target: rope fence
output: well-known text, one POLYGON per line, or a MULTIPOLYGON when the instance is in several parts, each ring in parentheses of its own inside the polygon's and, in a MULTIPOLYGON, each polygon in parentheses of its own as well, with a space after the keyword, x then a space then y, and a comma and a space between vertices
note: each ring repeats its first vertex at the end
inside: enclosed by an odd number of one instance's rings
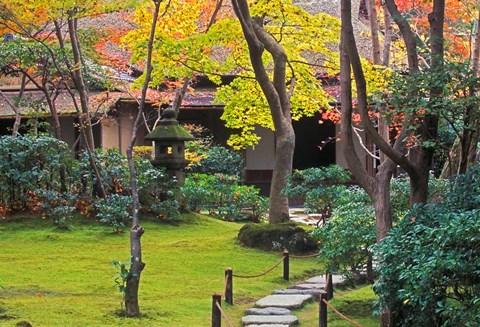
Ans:
POLYGON ((307 255, 303 256, 290 255, 291 258, 301 259, 308 258, 318 257, 318 256, 317 252, 316 254, 307 255))
POLYGON ((225 320, 229 326, 230 327, 235 327, 229 319, 228 317, 222 309, 220 303, 216 302, 216 306, 220 312, 222 316, 225 320))
POLYGON ((241 275, 235 274, 231 275, 234 277, 241 278, 255 278, 263 276, 269 273, 275 269, 277 267, 285 260, 285 256, 283 256, 274 266, 264 272, 261 273, 256 275, 241 275))
POLYGON ((333 311, 340 317, 354 326, 359 327, 363 327, 363 326, 347 317, 341 313, 327 301, 326 297, 326 293, 322 293, 320 299, 320 305, 319 322, 319 326, 322 327, 327 327, 327 307, 331 309, 333 311))
POLYGON ((282 258, 277 261, 272 267, 261 273, 253 275, 248 275, 234 274, 232 268, 226 268, 225 271, 223 294, 215 293, 212 298, 212 327, 221 327, 222 316, 230 327, 234 327, 223 310, 221 308, 221 302, 223 296, 226 303, 232 305, 233 305, 233 277, 240 278, 256 278, 264 276, 271 272, 283 262, 283 279, 289 281, 289 258, 291 257, 297 259, 312 258, 318 256, 317 254, 313 254, 304 256, 290 256, 288 251, 284 250, 282 258))

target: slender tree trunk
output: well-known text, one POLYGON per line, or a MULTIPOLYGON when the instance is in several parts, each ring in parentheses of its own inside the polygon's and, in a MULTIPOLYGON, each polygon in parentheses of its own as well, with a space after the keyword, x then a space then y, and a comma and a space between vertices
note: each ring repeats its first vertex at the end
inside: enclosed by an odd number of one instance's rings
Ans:
POLYGON ((126 151, 129 170, 133 212, 132 223, 130 234, 131 268, 127 280, 125 295, 126 314, 130 317, 136 317, 140 316, 140 309, 138 301, 138 294, 141 274, 145 266, 142 260, 141 240, 144 230, 140 225, 139 212, 140 204, 137 183, 137 179, 133 156, 133 147, 135 143, 139 128, 140 128, 145 107, 146 97, 152 71, 152 59, 153 45, 155 37, 155 31, 160 8, 161 0, 156 0, 155 5, 147 50, 146 70, 145 75, 145 81, 142 88, 142 93, 137 115, 134 123, 130 141, 126 151))
POLYGON ((375 0, 367 0, 367 5, 370 27, 371 31, 372 47, 372 55, 374 64, 379 65, 382 63, 381 58, 379 38, 379 33, 378 16, 376 7, 375 0))
POLYGON ((392 37, 392 26, 391 17, 389 12, 388 9, 384 3, 382 3, 384 17, 385 33, 384 37, 383 56, 383 65, 387 67, 389 66, 390 62, 390 56, 392 37))
POLYGON ((89 98, 87 89, 84 80, 82 70, 82 60, 81 56, 80 45, 77 34, 77 19, 72 17, 68 19, 68 30, 70 38, 70 43, 72 48, 73 60, 73 67, 70 68, 72 77, 79 95, 82 114, 80 117, 81 124, 81 128, 85 130, 85 133, 87 145, 91 151, 94 151, 95 147, 89 107, 89 98))

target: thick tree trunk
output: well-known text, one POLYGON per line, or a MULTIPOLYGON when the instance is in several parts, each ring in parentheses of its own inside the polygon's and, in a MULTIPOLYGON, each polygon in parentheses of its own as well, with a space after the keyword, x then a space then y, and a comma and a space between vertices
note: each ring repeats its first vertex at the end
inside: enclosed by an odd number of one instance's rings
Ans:
POLYGON ((376 219, 377 243, 379 243, 388 233, 392 226, 392 211, 390 197, 390 186, 394 171, 396 166, 394 162, 388 159, 378 167, 377 179, 378 181, 378 188, 374 198, 374 202, 376 219))
POLYGON ((285 222, 289 220, 288 202, 288 198, 283 195, 282 191, 286 186, 286 178, 292 171, 292 167, 295 142, 295 136, 292 125, 286 126, 280 131, 276 133, 276 143, 274 164, 275 168, 273 173, 270 191, 269 222, 273 224, 285 222))
POLYGON ((277 136, 277 141, 275 159, 270 198, 269 223, 279 223, 289 220, 288 198, 280 192, 286 184, 286 178, 292 169, 295 138, 291 121, 290 106, 290 96, 286 88, 286 70, 287 56, 281 45, 269 34, 265 30, 263 17, 251 17, 248 2, 244 0, 233 0, 232 4, 236 15, 241 23, 243 33, 248 45, 250 58, 256 79, 262 90, 267 100, 277 136), (262 56, 265 50, 271 54, 274 60, 273 75, 271 80, 263 61, 262 56))

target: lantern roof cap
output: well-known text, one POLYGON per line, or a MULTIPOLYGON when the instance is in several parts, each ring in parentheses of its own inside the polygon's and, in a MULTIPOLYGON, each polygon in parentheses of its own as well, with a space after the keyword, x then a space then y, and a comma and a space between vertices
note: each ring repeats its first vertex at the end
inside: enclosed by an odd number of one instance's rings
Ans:
POLYGON ((185 128, 178 123, 177 119, 177 114, 174 109, 168 108, 162 114, 162 118, 159 123, 159 124, 153 131, 146 135, 144 139, 150 141, 189 141, 193 140, 195 138, 185 128))

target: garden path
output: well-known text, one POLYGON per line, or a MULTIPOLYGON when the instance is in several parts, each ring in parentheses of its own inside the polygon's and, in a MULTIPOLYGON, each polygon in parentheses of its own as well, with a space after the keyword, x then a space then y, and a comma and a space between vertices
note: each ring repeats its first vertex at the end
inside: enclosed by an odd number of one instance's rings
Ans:
MULTIPOLYGON (((319 301, 320 293, 325 291, 326 281, 325 274, 308 279, 301 283, 283 289, 275 290, 272 294, 257 301, 254 308, 246 309, 245 316, 241 318, 243 326, 254 327, 288 327, 299 323, 298 318, 293 314, 291 310, 301 308, 306 303, 313 300, 319 301)), ((344 282, 343 277, 339 275, 332 275, 333 285, 344 282)))

